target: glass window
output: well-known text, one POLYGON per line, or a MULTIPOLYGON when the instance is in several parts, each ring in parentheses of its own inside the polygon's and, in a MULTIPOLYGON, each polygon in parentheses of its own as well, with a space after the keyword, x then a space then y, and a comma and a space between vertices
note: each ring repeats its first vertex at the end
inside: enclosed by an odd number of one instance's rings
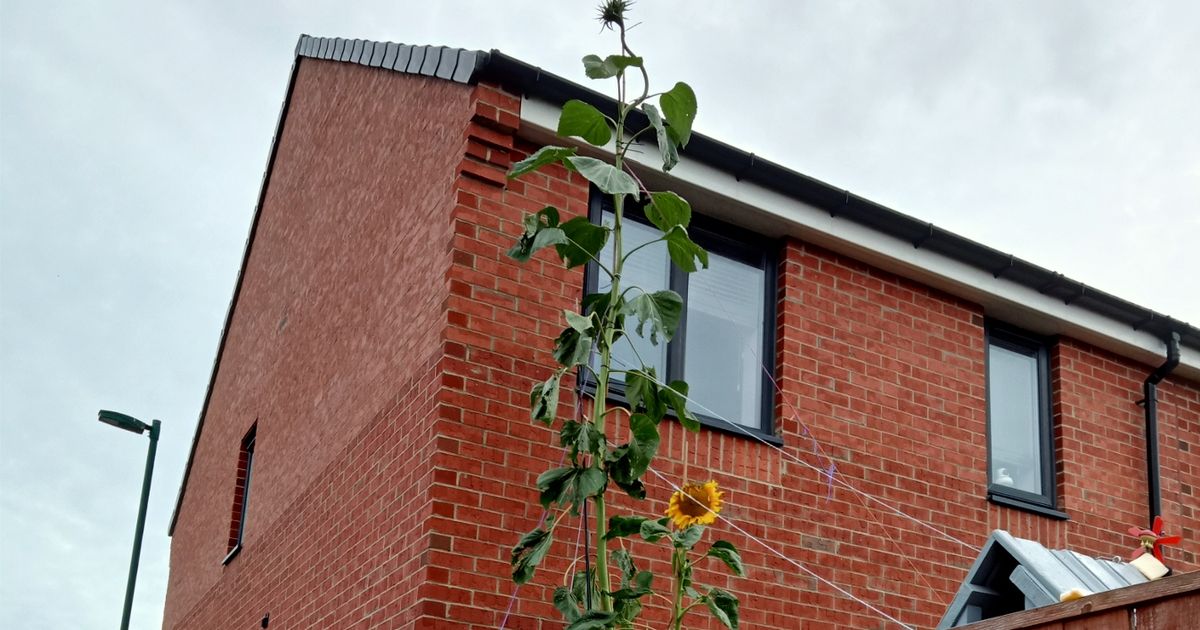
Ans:
MULTIPOLYGON (((759 426, 763 385, 763 370, 762 366, 765 280, 764 270, 712 253, 709 268, 693 274, 689 281, 686 323, 684 377, 700 403, 715 415, 751 427, 759 426)), ((706 411, 693 404, 693 412, 702 413, 706 411)))
POLYGON ((1049 389, 1047 351, 1044 342, 1033 336, 991 324, 988 333, 987 366, 989 470, 990 490, 992 494, 1047 507, 1054 507, 1054 482, 1053 446, 1049 412, 1049 389))
MULTIPOLYGON (((682 378, 690 384, 691 407, 704 424, 741 433, 729 423, 770 436, 771 432, 771 375, 774 367, 773 334, 774 305, 768 297, 774 295, 773 243, 728 226, 719 226, 696 219, 688 231, 693 240, 709 251, 709 267, 688 275, 673 267, 664 242, 646 246, 626 262, 621 286, 637 286, 649 292, 671 288, 685 299, 685 313, 673 342, 655 345, 632 330, 614 347, 614 367, 625 369, 643 365, 653 366, 663 382, 682 378)), ((658 239, 661 232, 646 223, 638 209, 628 210, 623 228, 623 252, 658 239)), ((604 274, 593 267, 589 286, 601 292, 612 286, 604 274)), ((605 207, 596 218, 606 224, 612 224, 613 212, 605 207)), ((611 261, 612 242, 602 252, 600 260, 611 261)), ((622 392, 618 376, 612 393, 619 397, 622 392)))

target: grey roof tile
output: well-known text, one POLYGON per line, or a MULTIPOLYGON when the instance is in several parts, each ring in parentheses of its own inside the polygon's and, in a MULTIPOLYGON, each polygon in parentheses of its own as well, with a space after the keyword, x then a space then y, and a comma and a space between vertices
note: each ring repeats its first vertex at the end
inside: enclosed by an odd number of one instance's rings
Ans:
POLYGON ((441 55, 442 49, 437 47, 425 46, 425 56, 419 71, 421 75, 430 76, 434 76, 441 55))
POLYGON ((426 47, 422 46, 411 47, 411 54, 405 71, 412 74, 419 74, 426 52, 426 47))
POLYGON ((412 46, 401 45, 399 49, 398 55, 393 65, 393 69, 400 72, 407 72, 407 67, 412 55, 412 46))
POLYGON ((341 61, 407 73, 435 77, 468 85, 477 79, 479 71, 483 69, 489 57, 488 52, 441 46, 418 46, 358 39, 327 38, 302 35, 296 46, 296 56, 341 61))
POLYGON ((389 42, 386 45, 385 51, 381 63, 381 67, 392 69, 398 53, 400 45, 389 42))
POLYGON ((441 48, 440 60, 434 74, 439 78, 448 80, 452 78, 458 61, 458 56, 457 51, 443 47, 441 48))

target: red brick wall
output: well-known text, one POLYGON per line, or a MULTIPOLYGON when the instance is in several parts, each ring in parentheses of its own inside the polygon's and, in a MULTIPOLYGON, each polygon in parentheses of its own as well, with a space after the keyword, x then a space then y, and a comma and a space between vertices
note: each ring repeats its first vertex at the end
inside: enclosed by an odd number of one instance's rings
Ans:
MULTIPOLYGON (((349 627, 315 622, 329 612, 342 619, 354 605, 373 599, 366 587, 388 591, 387 612, 412 599, 417 577, 410 556, 418 559, 433 445, 434 391, 442 348, 449 259, 451 188, 465 145, 463 127, 470 114, 470 87, 434 79, 402 77, 352 65, 307 59, 300 61, 278 151, 172 543, 171 570, 164 627, 253 628, 267 609, 286 627, 349 627), (251 495, 241 554, 223 567, 240 443, 248 428, 259 423, 251 495)), ((372 608, 354 613, 377 618, 372 608)))
MULTIPOLYGON (((811 245, 790 240, 781 255, 778 332, 781 398, 777 414, 779 430, 792 457, 823 468, 832 456, 843 480, 968 544, 964 547, 839 487, 830 498, 828 484, 802 464, 748 438, 707 431, 690 439, 689 477, 717 479, 729 491, 726 515, 785 555, 908 624, 924 628, 936 624, 990 530, 999 527, 1046 544, 1101 555, 1128 551, 1125 526, 1144 521, 1144 475, 1107 476, 1103 486, 1117 508, 1090 506, 1066 490, 1062 500, 1073 520, 1062 522, 986 502, 986 433, 983 308, 811 245), (800 420, 821 443, 818 455, 800 420)), ((504 159, 460 179, 448 318, 447 405, 456 409, 435 463, 446 482, 435 484, 432 529, 444 535, 445 549, 433 554, 427 596, 444 604, 429 627, 497 627, 510 603, 508 550, 519 535, 535 527, 541 514, 533 484, 538 473, 559 463, 555 433, 528 420, 528 389, 550 371, 552 338, 563 328, 561 309, 576 308, 582 292, 583 273, 565 271, 549 252, 522 266, 503 255, 521 229, 521 217, 550 203, 571 217, 586 212, 587 183, 561 169, 549 169, 501 187, 504 159)), ((745 627, 799 627, 801 620, 840 626, 879 627, 881 618, 744 537, 719 526, 744 552, 750 576, 734 581, 704 572, 700 581, 743 591, 745 627)), ((1097 352, 1065 339, 1055 349, 1056 416, 1064 434, 1073 426, 1102 434, 1108 421, 1084 409, 1094 405, 1121 416, 1122 457, 1136 457, 1141 447, 1140 382, 1151 366, 1121 365, 1114 373, 1066 372, 1062 357, 1082 349, 1087 364, 1097 352), (1086 377, 1105 380, 1104 397, 1072 398, 1070 392, 1086 377)), ((558 548, 534 584, 522 587, 508 627, 536 628, 540 619, 559 619, 547 602, 554 586, 561 583, 578 536, 577 520, 567 518, 558 548)), ((1064 485, 1103 469, 1103 459, 1087 460, 1063 444, 1058 447, 1064 485)), ((649 501, 636 507, 621 499, 609 513, 660 513, 672 488, 651 476, 649 501)), ((667 458, 656 467, 674 481, 683 475, 681 433, 672 425, 663 437, 667 458)), ((1171 437, 1164 428, 1164 477, 1195 476, 1195 467, 1166 451, 1171 437)), ((1163 389, 1191 406, 1193 434, 1198 388, 1172 385, 1163 389)), ((516 113, 519 102, 481 87, 480 96, 516 113)), ((513 156, 519 158, 536 148, 517 140, 513 156)), ((1196 566, 1194 557, 1176 556, 1176 566, 1196 566)), ((1179 415, 1162 405, 1164 425, 1179 415)), ((569 395, 560 412, 572 413, 569 395)))
MULTIPOLYGON (((303 64, 271 190, 282 173, 296 203, 280 203, 276 211, 321 213, 327 205, 304 200, 305 193, 365 196, 375 207, 418 208, 446 230, 432 237, 384 232, 385 252, 440 244, 416 287, 436 287, 437 299, 415 290, 409 276, 390 266, 396 259, 375 254, 360 261, 365 293, 379 296, 381 304, 345 322, 332 307, 307 312, 376 356, 421 358, 375 371, 357 369, 357 362, 329 367, 316 378, 303 371, 318 358, 345 357, 337 334, 313 334, 285 360, 272 336, 278 308, 272 304, 292 295, 344 290, 348 255, 328 255, 325 266, 292 283, 283 271, 326 232, 287 234, 295 221, 276 221, 272 230, 260 229, 173 549, 167 627, 246 627, 268 608, 281 627, 496 628, 512 602, 508 628, 560 628, 548 597, 571 565, 580 521, 567 517, 552 555, 514 602, 508 552, 541 517, 533 482, 541 471, 559 464, 554 431, 529 421, 528 391, 554 364, 548 351, 563 325, 562 310, 578 308, 582 271, 565 271, 550 251, 518 265, 504 255, 519 232, 522 215, 552 203, 568 217, 586 212, 587 185, 578 175, 553 167, 511 183, 503 175, 512 160, 534 149, 516 137, 520 100, 492 86, 469 88, 353 67, 303 64), (261 416, 253 493, 259 493, 258 457, 274 462, 272 523, 250 525, 259 537, 225 571, 206 547, 225 542, 207 523, 227 518, 237 441, 267 398, 292 409, 288 426, 261 416), (399 135, 431 152, 428 175, 445 186, 359 180, 364 168, 335 168, 318 186, 310 137, 335 136, 346 159, 405 144, 383 140, 359 127, 399 135), (333 399, 358 410, 359 430, 313 438, 333 399), (399 126, 393 106, 427 110, 404 119, 440 121, 427 129, 399 126), (424 326, 396 324, 418 305, 424 326), (425 191, 425 204, 395 203, 425 191), (274 381, 254 376, 269 365, 274 381)), ((1059 340, 1052 353, 1061 506, 1072 516, 1061 522, 987 503, 983 308, 845 257, 793 239, 780 246, 777 429, 786 455, 745 437, 707 431, 688 436, 688 477, 717 480, 727 490, 725 515, 772 548, 911 626, 934 626, 991 529, 999 527, 1049 545, 1105 556, 1132 548, 1123 529, 1144 522, 1140 382, 1153 366, 1137 365, 1069 339, 1059 340), (930 525, 924 527, 839 486, 830 485, 807 465, 823 468, 834 461, 840 479, 930 525), (940 538, 930 526, 967 544, 940 538)), ((880 617, 725 525, 714 528, 739 546, 749 569, 747 579, 699 572, 698 582, 740 591, 743 627, 884 627, 880 617)), ((1193 510, 1200 475, 1193 453, 1200 445, 1200 387, 1169 379, 1160 390, 1165 516, 1194 542, 1199 523, 1193 510)), ((673 481, 684 476, 683 433, 675 423, 664 423, 662 458, 655 468, 673 481)), ((650 475, 648 502, 615 500, 609 514, 661 513, 672 488, 650 475)), ((349 252, 380 236, 374 213, 347 223, 340 241, 349 252)), ((651 567, 665 574, 667 556, 643 543, 630 542, 651 567)), ((1195 554, 1168 551, 1174 567, 1199 568, 1195 554)), ((573 413, 572 396, 563 396, 561 415, 573 413)), ((689 618, 689 627, 707 627, 704 614, 689 618)))

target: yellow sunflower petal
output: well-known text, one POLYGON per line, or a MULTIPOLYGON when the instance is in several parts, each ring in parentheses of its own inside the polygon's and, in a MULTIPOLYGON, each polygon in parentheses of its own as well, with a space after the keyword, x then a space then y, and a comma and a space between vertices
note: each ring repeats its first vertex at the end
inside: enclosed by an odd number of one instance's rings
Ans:
POLYGON ((715 481, 709 481, 705 483, 687 483, 679 490, 672 494, 666 514, 677 529, 684 529, 696 525, 708 525, 713 523, 722 507, 722 498, 723 494, 715 481))

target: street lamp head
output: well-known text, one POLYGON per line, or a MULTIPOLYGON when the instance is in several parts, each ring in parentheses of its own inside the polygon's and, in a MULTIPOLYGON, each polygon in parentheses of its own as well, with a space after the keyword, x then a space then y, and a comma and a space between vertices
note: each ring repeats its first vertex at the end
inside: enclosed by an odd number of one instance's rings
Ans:
POLYGON ((134 433, 141 434, 151 429, 151 426, 131 416, 114 411, 104 410, 100 410, 98 416, 99 421, 134 433))

